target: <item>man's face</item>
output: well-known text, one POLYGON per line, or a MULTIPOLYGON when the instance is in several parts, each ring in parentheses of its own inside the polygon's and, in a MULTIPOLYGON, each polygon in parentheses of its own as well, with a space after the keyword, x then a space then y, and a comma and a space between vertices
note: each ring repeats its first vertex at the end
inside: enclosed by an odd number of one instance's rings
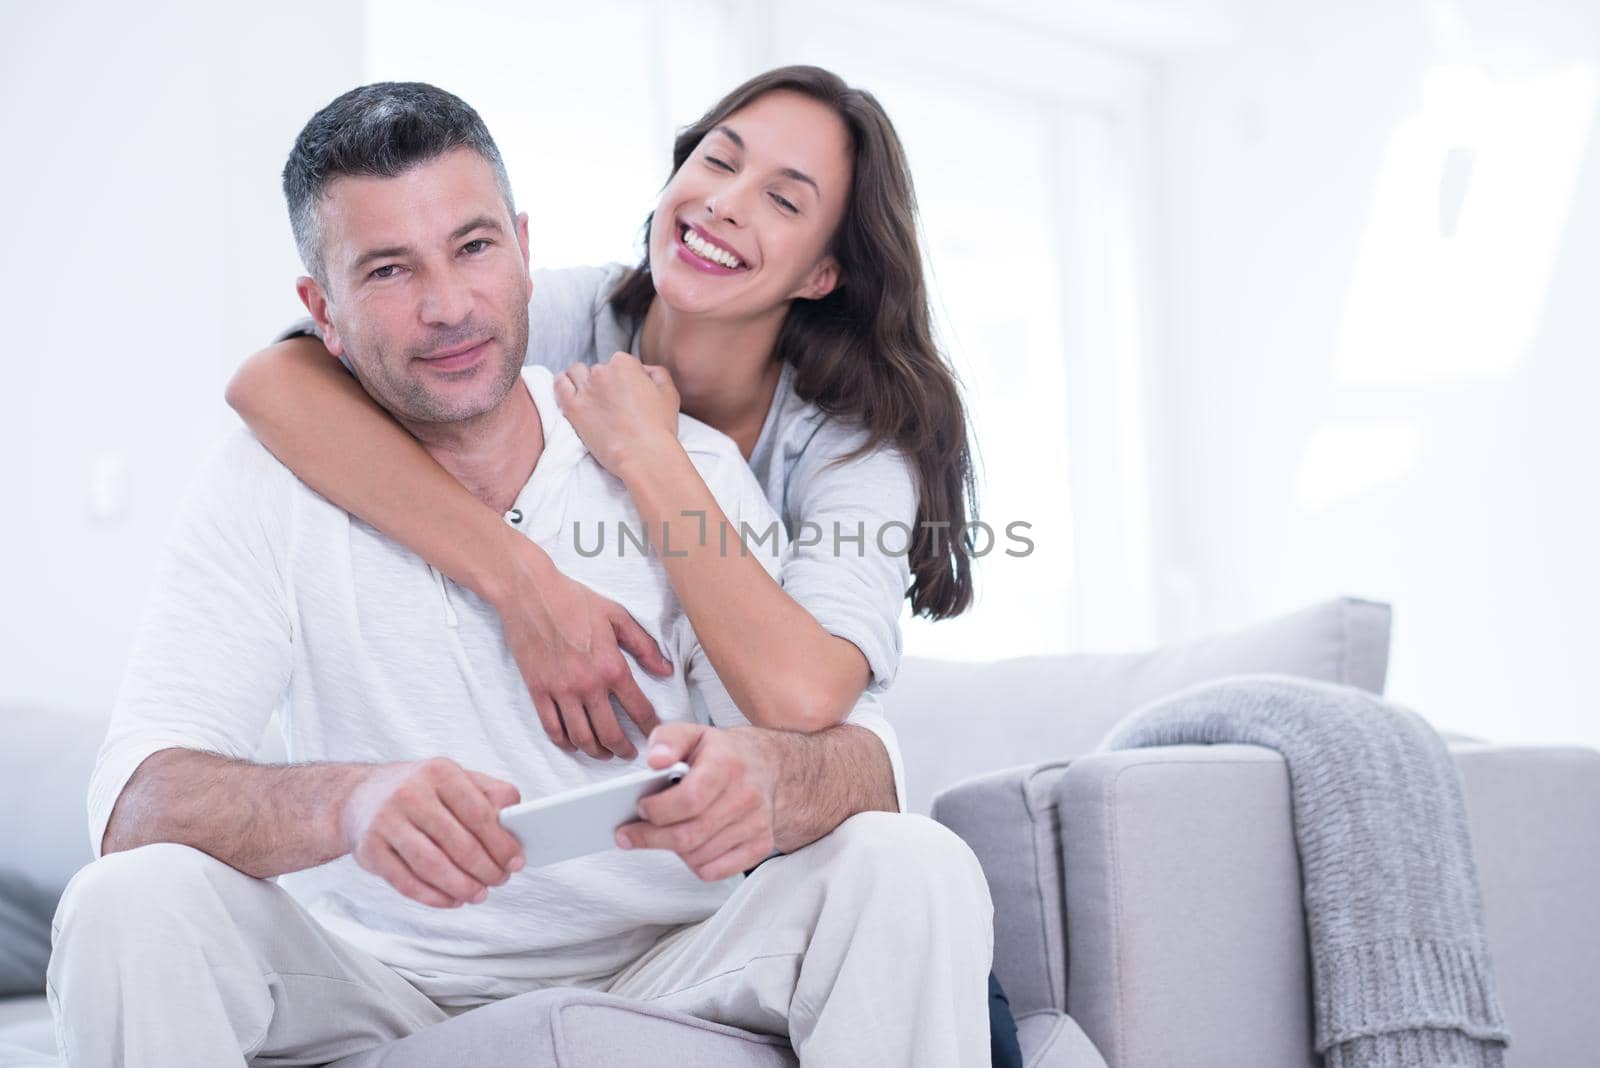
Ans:
POLYGON ((327 289, 308 278, 300 279, 300 295, 320 325, 330 352, 347 357, 369 394, 404 422, 447 423, 469 420, 495 408, 510 390, 524 361, 528 335, 527 306, 530 295, 526 215, 511 218, 489 162, 464 147, 418 165, 395 178, 344 176, 331 182, 319 204, 327 289))

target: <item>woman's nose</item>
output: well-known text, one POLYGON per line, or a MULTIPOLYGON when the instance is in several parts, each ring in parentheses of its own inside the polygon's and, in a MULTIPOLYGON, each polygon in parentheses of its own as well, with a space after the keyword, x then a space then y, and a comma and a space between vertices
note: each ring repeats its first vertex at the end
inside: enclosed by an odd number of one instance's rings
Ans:
POLYGON ((722 219, 732 225, 739 225, 745 217, 744 207, 748 194, 743 184, 737 182, 726 185, 712 193, 708 193, 705 200, 705 208, 709 217, 722 219))

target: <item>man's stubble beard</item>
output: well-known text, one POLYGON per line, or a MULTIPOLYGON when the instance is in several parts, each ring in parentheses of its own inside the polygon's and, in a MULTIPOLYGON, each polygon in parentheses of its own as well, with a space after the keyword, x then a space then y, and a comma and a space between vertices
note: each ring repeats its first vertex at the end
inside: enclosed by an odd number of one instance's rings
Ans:
POLYGON ((408 373, 416 356, 449 348, 485 333, 476 324, 433 338, 426 347, 392 355, 380 346, 373 346, 376 359, 369 361, 350 357, 350 363, 362 371, 357 376, 371 397, 403 423, 442 424, 470 422, 496 409, 504 400, 519 377, 526 355, 529 329, 526 303, 518 303, 505 328, 492 334, 498 364, 481 363, 472 370, 473 377, 492 376, 492 386, 485 400, 464 402, 435 395, 421 377, 408 373))

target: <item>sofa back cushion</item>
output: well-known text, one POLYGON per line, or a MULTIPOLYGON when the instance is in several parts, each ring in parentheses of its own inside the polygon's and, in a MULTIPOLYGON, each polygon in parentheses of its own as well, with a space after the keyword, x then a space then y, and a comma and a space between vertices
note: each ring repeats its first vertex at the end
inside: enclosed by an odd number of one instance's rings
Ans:
POLYGON ((926 814, 933 795, 954 783, 989 771, 1090 752, 1118 719, 1141 705, 1192 684, 1236 674, 1279 673, 1352 685, 1381 694, 1387 670, 1391 612, 1386 604, 1345 597, 1223 634, 1141 652, 1028 657, 974 664, 907 658, 883 703, 900 739, 910 808, 926 814))

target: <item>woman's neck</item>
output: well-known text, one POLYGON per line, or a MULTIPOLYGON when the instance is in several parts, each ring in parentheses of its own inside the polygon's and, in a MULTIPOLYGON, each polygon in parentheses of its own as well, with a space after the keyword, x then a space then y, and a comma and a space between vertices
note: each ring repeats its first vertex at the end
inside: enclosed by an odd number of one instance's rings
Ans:
POLYGON ((661 299, 653 299, 645 315, 640 346, 641 362, 666 367, 679 391, 682 411, 733 438, 747 460, 751 456, 775 393, 782 366, 772 357, 787 308, 777 308, 772 315, 753 320, 727 321, 698 319, 674 313, 661 299))

